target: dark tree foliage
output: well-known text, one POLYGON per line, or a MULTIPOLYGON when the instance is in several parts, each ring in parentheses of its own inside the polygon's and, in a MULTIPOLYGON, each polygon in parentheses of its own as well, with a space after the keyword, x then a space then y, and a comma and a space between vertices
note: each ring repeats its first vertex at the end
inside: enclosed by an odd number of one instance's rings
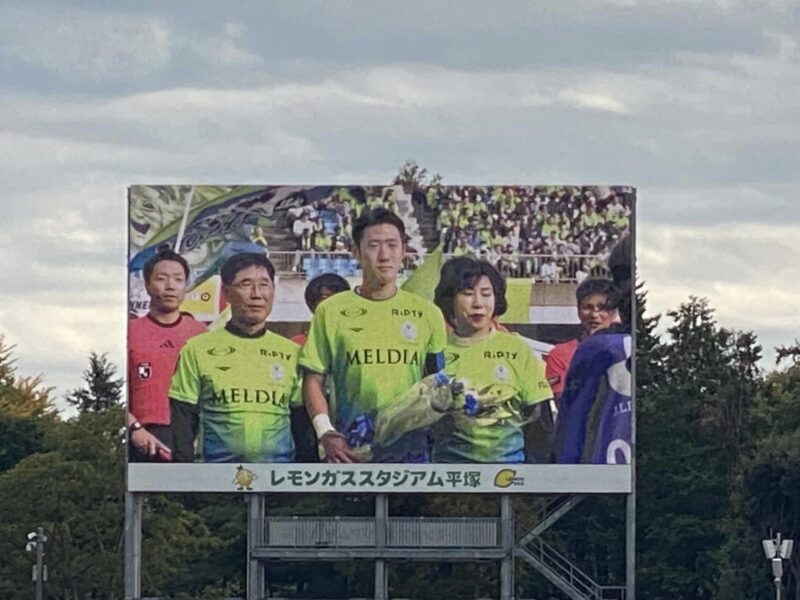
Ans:
POLYGON ((65 397, 66 401, 77 408, 81 412, 99 412, 121 403, 121 392, 124 381, 120 378, 116 378, 117 368, 108 359, 106 354, 99 355, 92 351, 89 357, 89 369, 83 372, 83 378, 86 386, 70 391, 65 397))

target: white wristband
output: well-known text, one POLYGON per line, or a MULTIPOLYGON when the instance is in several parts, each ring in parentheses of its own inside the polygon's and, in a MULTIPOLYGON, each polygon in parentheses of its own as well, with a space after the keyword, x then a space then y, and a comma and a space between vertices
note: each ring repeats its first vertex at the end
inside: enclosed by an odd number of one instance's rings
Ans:
POLYGON ((316 434, 317 439, 321 439, 325 434, 331 431, 335 431, 335 428, 333 427, 328 414, 324 413, 320 413, 312 418, 312 424, 316 434))

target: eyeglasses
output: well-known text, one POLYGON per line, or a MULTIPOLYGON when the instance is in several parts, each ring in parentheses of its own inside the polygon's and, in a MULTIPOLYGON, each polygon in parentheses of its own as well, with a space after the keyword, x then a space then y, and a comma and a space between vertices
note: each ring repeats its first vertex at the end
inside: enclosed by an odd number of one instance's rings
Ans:
POLYGON ((245 280, 235 284, 230 284, 240 292, 251 292, 254 288, 260 293, 264 293, 272 290, 273 284, 267 281, 259 281, 245 280))

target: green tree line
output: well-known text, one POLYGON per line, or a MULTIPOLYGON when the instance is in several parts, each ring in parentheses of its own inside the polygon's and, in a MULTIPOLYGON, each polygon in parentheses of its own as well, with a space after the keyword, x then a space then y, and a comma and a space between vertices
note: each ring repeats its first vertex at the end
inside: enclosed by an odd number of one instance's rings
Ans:
MULTIPOLYGON (((637 330, 637 421, 638 425, 637 596, 649 599, 767 600, 775 595, 760 540, 776 532, 797 540, 800 529, 800 350, 797 343, 778 349, 782 362, 776 370, 764 373, 758 366, 762 351, 754 334, 721 327, 706 299, 692 298, 664 315, 645 316, 646 294, 640 291, 637 330)), ((67 417, 57 412, 53 393, 39 377, 19 377, 12 347, 0 335, 0 557, 0 598, 32 598, 31 555, 25 552, 26 534, 42 526, 47 534, 48 599, 122 598, 125 435, 122 384, 115 366, 104 355, 90 354, 83 386, 65 395, 75 414, 67 417)), ((143 588, 145 595, 178 598, 244 597, 246 509, 239 495, 152 495, 145 498, 143 522, 143 588)), ((624 582, 624 500, 617 496, 588 498, 546 535, 548 540, 599 582, 620 585, 624 582)), ((393 596, 415 598, 468 598, 497 596, 499 570, 495 565, 419 565, 391 564, 389 581, 393 596)), ((269 588, 277 595, 302 598, 370 596, 372 585, 371 564, 269 565, 269 588)), ((498 515, 498 499, 479 496, 409 496, 392 499, 392 513, 436 515, 498 515)), ((312 496, 269 498, 270 514, 371 514, 369 500, 312 496)), ((563 596, 519 560, 517 582, 526 597, 546 600, 563 596)), ((543 498, 515 498, 515 509, 520 525, 532 525, 543 498)), ((787 599, 800 600, 800 552, 795 552, 786 576, 787 599)))

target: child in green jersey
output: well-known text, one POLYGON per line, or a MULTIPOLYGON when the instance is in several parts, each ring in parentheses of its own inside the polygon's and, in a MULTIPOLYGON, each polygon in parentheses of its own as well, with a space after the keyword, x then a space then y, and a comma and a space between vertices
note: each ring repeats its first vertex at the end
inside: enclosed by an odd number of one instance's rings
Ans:
POLYGON ((445 351, 446 361, 445 372, 482 396, 494 389, 513 390, 513 396, 509 401, 494 405, 477 416, 454 413, 452 429, 434 439, 433 462, 522 463, 525 458, 524 438, 522 428, 532 412, 533 406, 553 397, 546 378, 544 362, 534 355, 527 343, 520 336, 496 330, 493 319, 505 313, 507 306, 505 296, 506 284, 497 269, 487 262, 465 256, 452 259, 443 266, 439 283, 435 292, 435 302, 452 328, 445 351))

